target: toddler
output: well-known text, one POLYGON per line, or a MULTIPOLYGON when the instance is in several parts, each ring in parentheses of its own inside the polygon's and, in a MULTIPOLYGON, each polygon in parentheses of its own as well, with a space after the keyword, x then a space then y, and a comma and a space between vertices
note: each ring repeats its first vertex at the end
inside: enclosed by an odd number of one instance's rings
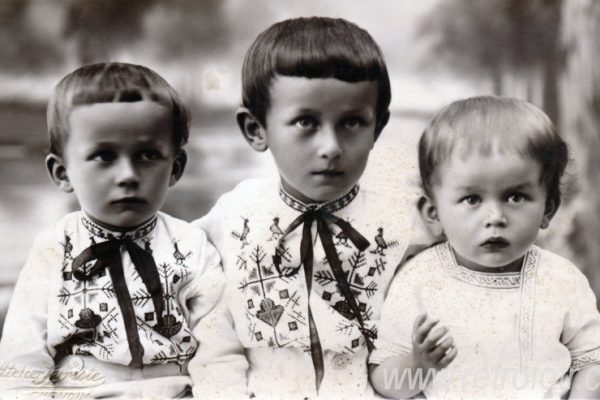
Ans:
POLYGON ((370 151, 389 118, 390 84, 382 53, 367 31, 343 19, 313 17, 286 20, 275 24, 259 35, 248 51, 243 66, 243 107, 237 112, 237 120, 243 136, 255 151, 270 150, 278 169, 279 180, 252 179, 241 183, 233 191, 222 196, 210 213, 198 221, 222 255, 227 284, 222 299, 215 312, 200 323, 199 334, 203 341, 198 353, 190 364, 195 396, 237 398, 253 396, 260 398, 345 398, 362 397, 371 393, 366 362, 376 336, 381 304, 392 276, 416 234, 411 217, 417 198, 392 199, 359 187, 358 182, 365 168, 370 151))
POLYGON ((62 390, 68 392, 83 386, 93 396, 149 394, 168 397, 181 392, 188 381, 187 364, 199 345, 189 328, 216 303, 223 282, 219 255, 201 230, 159 211, 167 192, 181 177, 186 163, 186 154, 182 147, 188 140, 188 112, 175 91, 158 74, 143 66, 120 63, 86 65, 69 74, 57 85, 48 107, 50 150, 45 162, 52 181, 63 191, 75 193, 81 210, 69 214, 37 236, 33 248, 16 284, 0 345, 0 359, 4 366, 15 372, 2 381, 3 388, 40 393, 62 390), (149 380, 137 385, 130 383, 137 380, 149 380))
POLYGON ((419 166, 426 195, 420 204, 423 219, 435 230, 443 232, 448 240, 421 253, 403 267, 392 283, 382 314, 379 339, 369 361, 372 365, 371 379, 376 390, 389 397, 406 398, 423 391, 428 398, 561 398, 570 388, 572 397, 599 398, 600 392, 600 320, 595 297, 584 275, 568 260, 534 245, 539 229, 547 228, 561 201, 560 180, 567 163, 567 148, 545 113, 525 101, 499 97, 476 97, 452 103, 439 113, 424 132, 419 145, 419 166))

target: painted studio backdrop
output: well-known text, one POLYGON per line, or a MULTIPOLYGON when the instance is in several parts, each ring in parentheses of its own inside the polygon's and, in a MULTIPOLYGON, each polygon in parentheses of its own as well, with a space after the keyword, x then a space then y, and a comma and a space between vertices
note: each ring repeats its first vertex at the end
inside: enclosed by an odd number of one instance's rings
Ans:
POLYGON ((600 147, 600 43, 600 1, 594 0, 422 0, 413 2, 381 0, 307 0, 303 1, 233 0, 0 0, 0 328, 9 302, 13 286, 37 232, 77 207, 74 197, 61 192, 51 184, 45 172, 46 136, 45 109, 48 96, 60 78, 81 64, 102 61, 123 61, 147 65, 165 77, 182 95, 193 111, 193 128, 188 149, 189 164, 182 180, 171 190, 164 211, 189 221, 206 213, 218 196, 246 177, 272 175, 274 166, 268 154, 254 153, 239 134, 233 117, 240 100, 240 70, 245 51, 257 34, 276 21, 295 16, 323 15, 347 18, 369 31, 384 50, 392 81, 392 119, 374 148, 363 183, 395 192, 394 176, 400 171, 416 173, 416 142, 431 115, 451 100, 479 94, 499 94, 523 98, 543 108, 556 123, 571 149, 572 161, 564 185, 565 199, 549 230, 543 231, 540 244, 574 261, 588 277, 598 298, 600 294, 600 147))

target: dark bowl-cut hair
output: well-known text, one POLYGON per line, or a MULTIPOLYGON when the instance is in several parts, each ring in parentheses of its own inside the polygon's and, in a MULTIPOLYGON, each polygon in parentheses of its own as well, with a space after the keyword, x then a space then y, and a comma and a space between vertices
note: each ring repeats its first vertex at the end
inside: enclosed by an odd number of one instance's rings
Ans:
POLYGON ((158 74, 145 66, 116 62, 85 65, 65 76, 57 85, 49 102, 47 112, 47 122, 50 145, 49 152, 61 156, 69 134, 69 116, 73 108, 80 106, 101 103, 151 101, 170 108, 172 112, 172 140, 175 150, 179 150, 187 143, 189 135, 190 113, 175 90, 158 74))
POLYGON ((547 207, 552 206, 557 210, 561 201, 560 181, 568 162, 568 148, 557 132, 555 126, 544 112, 526 101, 513 98, 494 96, 479 96, 456 101, 441 110, 432 120, 421 136, 419 144, 419 166, 422 183, 426 194, 431 196, 432 187, 435 183, 437 171, 442 163, 458 152, 459 156, 467 156, 474 152, 483 155, 489 155, 494 151, 512 152, 539 162, 541 169, 540 181, 547 189, 547 207))
POLYGON ((346 20, 323 17, 302 17, 282 21, 274 24, 260 34, 251 46, 245 56, 242 72, 242 103, 262 125, 266 127, 266 117, 270 104, 270 84, 277 75, 294 77, 317 78, 334 78, 347 82, 376 81, 378 85, 377 114, 377 132, 381 129, 387 120, 387 116, 391 99, 391 91, 388 73, 382 52, 374 40, 367 31, 346 20))

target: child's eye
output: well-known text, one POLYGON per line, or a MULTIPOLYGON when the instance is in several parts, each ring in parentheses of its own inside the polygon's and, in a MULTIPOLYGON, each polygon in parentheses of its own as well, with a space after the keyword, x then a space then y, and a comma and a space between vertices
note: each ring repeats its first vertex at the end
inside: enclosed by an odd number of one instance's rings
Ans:
POLYGON ((162 159, 163 157, 162 153, 156 150, 145 150, 138 153, 138 158, 143 161, 153 161, 162 159))
POLYGON ((507 201, 510 203, 514 203, 516 204, 521 203, 526 200, 527 200, 527 196, 526 195, 522 193, 516 192, 517 193, 513 193, 508 196, 507 201))
POLYGON ((107 163, 115 160, 116 159, 116 155, 114 152, 106 150, 102 150, 104 151, 99 151, 92 154, 89 158, 90 160, 103 163, 107 163))
POLYGON ((468 195, 470 196, 466 196, 461 199, 460 202, 466 204, 470 206, 478 205, 481 201, 481 199, 479 196, 475 195, 468 195))
POLYGON ((355 129, 363 125, 364 125, 364 120, 358 117, 351 117, 346 119, 343 122, 343 127, 347 129, 355 129))
POLYGON ((318 122, 315 118, 309 117, 300 117, 294 121, 294 125, 298 128, 302 130, 313 130, 317 128, 318 126, 318 122))

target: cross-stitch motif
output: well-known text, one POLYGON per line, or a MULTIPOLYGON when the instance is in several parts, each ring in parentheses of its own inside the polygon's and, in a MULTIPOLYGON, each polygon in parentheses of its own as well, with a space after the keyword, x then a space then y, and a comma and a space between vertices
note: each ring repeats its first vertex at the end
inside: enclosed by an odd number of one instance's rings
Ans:
POLYGON ((249 221, 246 217, 242 217, 243 223, 243 227, 241 232, 232 231, 231 234, 232 236, 242 242, 241 248, 243 249, 245 246, 249 245, 249 244, 246 239, 250 231, 249 225, 249 221))
MULTIPOLYGON (((298 234, 293 242, 289 242, 287 237, 280 241, 285 229, 292 221, 280 215, 269 217, 267 224, 255 232, 265 232, 262 243, 257 233, 254 237, 250 228, 253 223, 250 217, 239 215, 243 223, 242 231, 230 230, 231 237, 241 243, 241 248, 233 257, 240 277, 238 289, 244 296, 247 322, 247 340, 258 345, 280 347, 291 345, 304 347, 306 351, 310 351, 307 294, 303 276, 299 273, 293 273, 300 264, 299 243, 298 234), (281 275, 275 267, 274 258, 279 260, 281 275)), ((330 222, 329 228, 349 286, 355 297, 362 320, 368 322, 374 318, 374 303, 379 310, 381 300, 376 295, 388 282, 389 278, 387 250, 400 246, 396 238, 384 236, 384 228, 375 226, 371 232, 361 232, 364 236, 375 238, 368 249, 361 251, 356 248, 341 228, 330 222)), ((339 350, 350 353, 354 352, 357 347, 366 344, 362 329, 352 308, 343 295, 325 256, 321 256, 314 261, 313 272, 312 296, 318 297, 331 311, 332 331, 347 338, 339 350)), ((329 212, 335 212, 349 204, 359 191, 357 186, 345 197, 323 206, 329 212)), ((287 205, 299 211, 305 211, 308 207, 281 190, 281 197, 287 205)), ((377 328, 371 323, 365 325, 364 334, 371 338, 376 337, 377 328)), ((313 245, 315 249, 321 246, 319 239, 313 245)))
MULTIPOLYGON (((128 236, 135 239, 140 246, 147 252, 154 255, 160 281, 163 291, 164 310, 162 315, 156 315, 152 298, 135 268, 130 270, 128 283, 131 302, 134 308, 138 335, 157 345, 156 349, 144 349, 145 363, 156 364, 174 361, 180 362, 191 358, 195 352, 197 344, 187 326, 183 323, 184 317, 178 305, 176 296, 180 287, 190 279, 191 271, 186 262, 193 253, 191 249, 181 248, 177 239, 172 239, 172 250, 158 254, 153 247, 151 234, 157 221, 153 220, 128 236)), ((59 324, 64 341, 61 350, 67 354, 79 354, 92 355, 101 360, 111 361, 117 342, 122 342, 125 335, 123 315, 118 304, 113 284, 107 266, 89 280, 80 280, 75 277, 72 269, 73 251, 80 252, 86 248, 74 249, 69 236, 65 232, 65 239, 59 243, 64 248, 63 263, 63 283, 57 295, 62 307, 59 314, 59 324)), ((97 244, 117 237, 83 217, 82 222, 91 235, 89 245, 97 244)), ((97 260, 93 260, 82 266, 80 272, 86 275, 97 260)))

